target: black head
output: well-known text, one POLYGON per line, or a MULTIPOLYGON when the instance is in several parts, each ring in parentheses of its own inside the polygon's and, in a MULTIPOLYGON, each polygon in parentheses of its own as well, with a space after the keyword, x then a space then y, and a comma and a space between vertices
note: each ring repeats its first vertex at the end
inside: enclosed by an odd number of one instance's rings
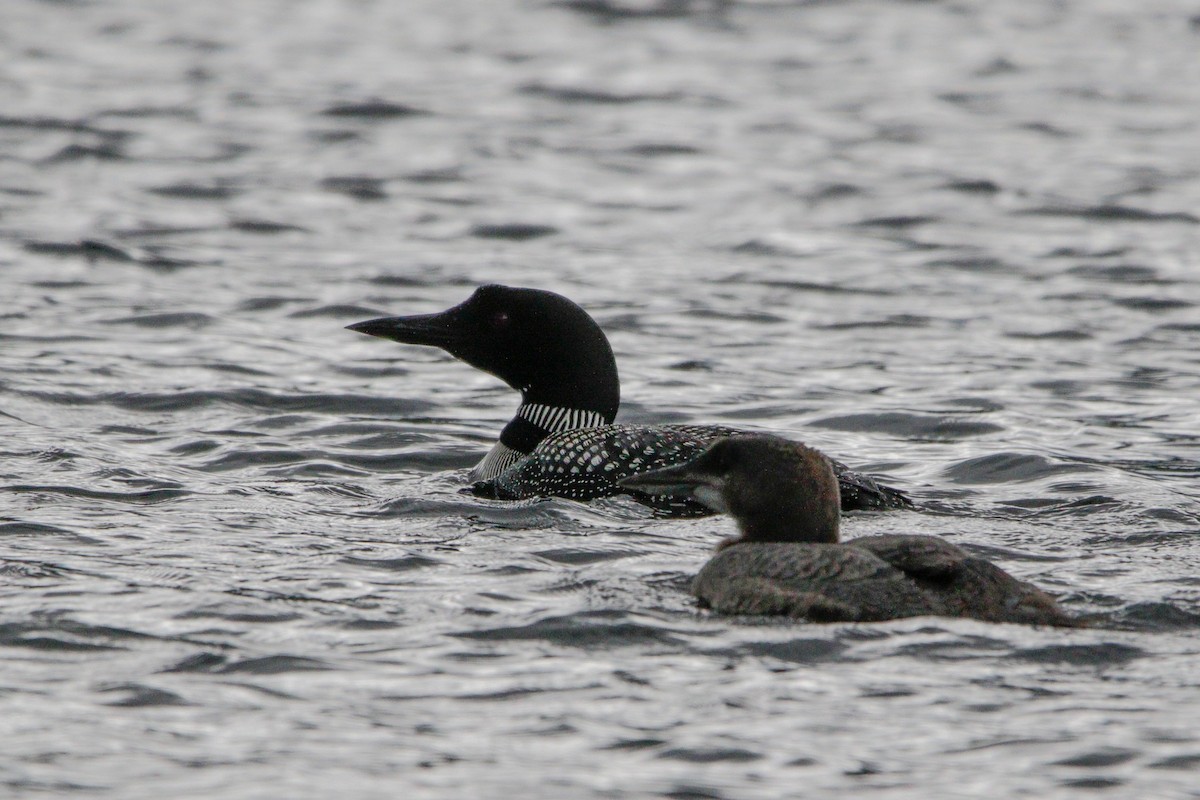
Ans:
POLYGON ((565 297, 548 291, 491 284, 480 287, 464 302, 441 313, 376 319, 347 326, 351 330, 403 343, 439 347, 476 368, 491 373, 522 393, 525 402, 598 411, 611 423, 619 406, 619 383, 614 356, 604 332, 582 308, 565 297))
POLYGON ((800 443, 768 435, 739 435, 718 440, 690 462, 625 478, 620 483, 623 487, 651 494, 667 494, 693 499, 714 510, 732 515, 738 523, 744 541, 783 541, 838 542, 840 503, 838 481, 828 460, 820 453, 800 443))

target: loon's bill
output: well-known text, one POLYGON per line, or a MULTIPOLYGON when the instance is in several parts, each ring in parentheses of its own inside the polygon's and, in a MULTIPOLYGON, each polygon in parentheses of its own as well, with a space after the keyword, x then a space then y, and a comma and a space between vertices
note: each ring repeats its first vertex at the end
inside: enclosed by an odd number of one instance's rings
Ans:
POLYGON ((462 332, 446 321, 445 313, 396 317, 378 318, 346 326, 349 330, 406 344, 432 346, 450 351, 464 339, 462 332))

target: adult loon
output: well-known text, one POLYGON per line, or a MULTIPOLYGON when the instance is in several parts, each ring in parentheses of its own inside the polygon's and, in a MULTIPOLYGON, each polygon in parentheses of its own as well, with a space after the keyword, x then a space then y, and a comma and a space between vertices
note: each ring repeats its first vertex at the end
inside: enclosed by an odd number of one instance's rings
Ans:
POLYGON ((724 614, 792 616, 816 622, 845 621, 875 621, 926 615, 973 618, 987 621, 1068 626, 1084 625, 1064 612, 1048 594, 939 538, 921 535, 880 535, 839 543, 838 483, 827 457, 803 444, 767 435, 739 435, 718 440, 690 462, 626 478, 620 484, 638 491, 688 497, 735 518, 741 535, 725 540, 694 580, 693 591, 702 604, 724 614))
MULTIPOLYGON (((620 386, 615 359, 607 337, 586 311, 568 299, 550 291, 494 285, 481 286, 465 302, 439 313, 374 319, 347 326, 350 330, 407 344, 435 346, 477 368, 496 376, 521 393, 522 403, 491 450, 469 474, 474 494, 502 499, 554 496, 582 500, 628 493, 667 513, 709 513, 703 506, 690 501, 656 500, 638 491, 622 488, 617 481, 630 475, 687 461, 717 438, 743 432, 723 425, 613 425, 620 401, 620 386)), ((842 508, 849 510, 911 507, 911 501, 898 491, 832 461, 841 483, 842 508)))

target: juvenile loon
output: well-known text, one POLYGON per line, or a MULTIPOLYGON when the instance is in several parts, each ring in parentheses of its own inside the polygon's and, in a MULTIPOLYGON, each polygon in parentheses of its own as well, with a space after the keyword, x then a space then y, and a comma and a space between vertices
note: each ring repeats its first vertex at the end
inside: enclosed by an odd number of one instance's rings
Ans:
POLYGON ((872 621, 927 615, 974 618, 986 621, 1081 627, 1084 623, 1067 615, 1049 595, 986 561, 936 537, 920 535, 880 535, 839 543, 838 482, 826 456, 802 444, 768 435, 739 435, 716 441, 692 461, 623 479, 620 484, 629 489, 688 497, 734 517, 742 535, 722 541, 715 556, 700 570, 691 589, 702 604, 724 614, 792 616, 815 622, 872 621))
MULTIPOLYGON (((346 326, 351 330, 407 344, 435 346, 477 368, 494 375, 521 393, 522 404, 501 432, 499 440, 470 474, 474 494, 501 499, 553 496, 582 500, 628 493, 669 513, 709 513, 693 501, 659 500, 618 484, 620 478, 687 461, 717 438, 742 432, 718 425, 614 425, 621 395, 615 358, 604 332, 582 308, 563 296, 548 291, 491 284, 479 287, 467 301, 440 313, 375 319, 346 326)), ((841 506, 847 510, 911 507, 911 501, 898 491, 832 462, 841 484, 841 506)))

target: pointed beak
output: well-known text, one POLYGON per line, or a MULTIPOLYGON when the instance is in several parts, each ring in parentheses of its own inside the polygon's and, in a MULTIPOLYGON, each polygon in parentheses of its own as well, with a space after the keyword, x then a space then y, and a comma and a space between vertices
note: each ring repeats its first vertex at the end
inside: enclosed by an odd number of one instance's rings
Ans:
POLYGON ((617 482, 622 488, 654 496, 669 496, 695 500, 715 511, 726 512, 727 508, 722 494, 725 481, 723 477, 695 467, 695 461, 626 477, 617 482))
POLYGON ((345 326, 349 330, 406 344, 433 346, 448 350, 464 340, 465 335, 458 324, 458 317, 448 311, 439 313, 398 317, 379 318, 345 326))

